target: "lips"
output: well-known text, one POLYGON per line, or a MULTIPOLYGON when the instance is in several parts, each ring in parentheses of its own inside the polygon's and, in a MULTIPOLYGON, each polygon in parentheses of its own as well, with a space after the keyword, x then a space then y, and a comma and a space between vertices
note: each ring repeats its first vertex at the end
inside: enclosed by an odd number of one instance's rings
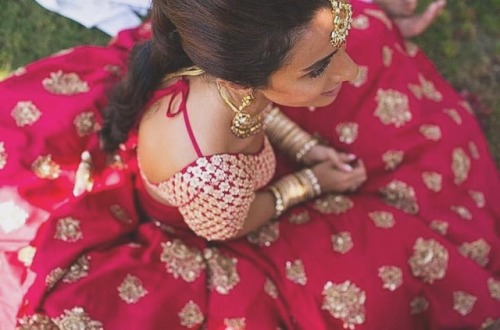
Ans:
POLYGON ((337 96, 341 88, 342 84, 339 84, 337 87, 329 91, 322 93, 322 95, 330 97, 334 97, 337 96))

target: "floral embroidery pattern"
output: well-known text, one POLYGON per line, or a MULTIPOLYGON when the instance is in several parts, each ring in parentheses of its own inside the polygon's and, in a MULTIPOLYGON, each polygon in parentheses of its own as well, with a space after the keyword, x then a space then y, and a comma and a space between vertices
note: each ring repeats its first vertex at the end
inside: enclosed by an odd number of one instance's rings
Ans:
POLYGON ((8 201, 6 202, 0 203, 0 213, 3 219, 9 219, 6 221, 4 220, 0 221, 0 229, 5 233, 9 233, 22 227, 26 222, 29 216, 28 212, 12 201, 8 201))
POLYGON ((75 242, 83 238, 83 235, 80 226, 80 221, 71 217, 67 217, 58 220, 56 226, 54 238, 66 242, 75 242))
POLYGON ((44 179, 54 180, 58 178, 60 174, 61 170, 59 165, 52 160, 52 156, 50 154, 45 156, 39 156, 32 164, 32 170, 39 178, 44 179))
POLYGON ((463 121, 460 115, 456 109, 444 109, 444 111, 457 125, 461 125, 463 121))
POLYGON ((415 57, 417 54, 419 50, 419 48, 415 43, 408 41, 405 42, 405 47, 407 54, 411 57, 415 57))
POLYGON ((25 316, 21 319, 18 320, 19 325, 18 330, 60 330, 60 328, 56 326, 53 322, 47 315, 36 314, 31 316, 25 316))
POLYGON ((448 251, 439 243, 433 239, 426 240, 422 238, 418 238, 413 246, 414 252, 408 261, 414 276, 421 278, 424 282, 432 284, 436 280, 444 278, 446 274, 448 263, 448 251))
POLYGON ((403 182, 397 180, 393 180, 386 186, 380 189, 383 201, 392 206, 402 210, 407 213, 412 214, 418 214, 419 208, 414 188, 403 182))
POLYGON ((419 84, 409 84, 408 87, 418 99, 422 99, 422 97, 438 102, 442 101, 442 94, 438 91, 436 89, 432 81, 427 80, 423 75, 418 73, 419 84))
POLYGON ((459 104, 460 105, 470 114, 474 116, 475 114, 473 109, 469 102, 468 102, 464 100, 462 101, 460 101, 459 104))
POLYGON ((358 72, 356 78, 350 82, 352 85, 359 88, 360 87, 366 83, 368 75, 368 68, 367 66, 359 65, 358 68, 358 72))
POLYGON ((299 225, 304 224, 310 221, 310 216, 308 212, 309 211, 301 211, 301 212, 290 215, 289 219, 288 219, 291 223, 299 225))
POLYGON ((7 154, 4 146, 4 142, 2 141, 0 141, 0 170, 1 170, 6 166, 8 154, 7 154))
POLYGON ((455 178, 454 182, 458 185, 463 183, 468 177, 471 165, 471 161, 465 152, 462 148, 457 148, 453 150, 452 161, 452 168, 455 178))
POLYGON ((64 276, 66 272, 64 269, 60 268, 55 268, 46 276, 45 281, 46 286, 48 290, 49 290, 54 287, 57 282, 64 276))
POLYGON ((395 220, 393 214, 389 212, 383 211, 375 211, 369 213, 369 216, 373 221, 376 227, 386 229, 394 227, 395 223, 395 220))
POLYGON ((303 264, 304 263, 300 260, 296 260, 292 262, 288 261, 286 263, 286 277, 293 282, 300 285, 306 285, 307 281, 307 278, 303 264))
POLYGON ((466 208, 467 207, 454 205, 450 207, 450 209, 463 219, 466 220, 472 220, 472 216, 471 212, 466 208))
POLYGON ((126 277, 117 289, 119 294, 119 296, 122 300, 128 304, 134 304, 138 302, 142 298, 148 294, 148 291, 144 287, 142 283, 139 278, 129 274, 128 273, 126 277))
POLYGON ((97 330, 103 330, 103 326, 101 322, 91 319, 84 309, 80 307, 75 307, 71 310, 65 310, 65 313, 54 320, 54 323, 61 329, 74 329, 97 330))
POLYGON ((419 129, 420 132, 423 136, 429 140, 435 141, 439 141, 441 139, 442 135, 440 127, 436 125, 421 125, 419 129))
POLYGON ((395 150, 388 150, 390 151, 386 151, 382 156, 382 159, 385 164, 385 169, 388 170, 393 170, 397 168, 399 164, 403 161, 404 156, 404 152, 403 151, 395 150))
POLYGON ((166 263, 166 268, 168 273, 172 274, 175 279, 180 277, 187 282, 193 282, 201 273, 206 268, 202 254, 197 248, 190 248, 184 244, 179 240, 176 239, 171 242, 161 243, 163 250, 160 256, 160 260, 166 263))
POLYGON ((363 30, 367 29, 369 26, 369 20, 367 16, 362 14, 353 18, 353 20, 351 24, 352 27, 356 29, 363 30))
POLYGON ((401 286, 403 282, 402 271, 399 267, 393 266, 383 266, 378 269, 378 275, 381 279, 383 283, 383 288, 390 291, 394 291, 401 286))
POLYGON ((469 194, 474 201, 477 207, 480 208, 484 208, 486 204, 486 202, 485 197, 483 193, 478 191, 474 191, 471 190, 470 189, 469 194))
POLYGON ((42 114, 40 110, 30 101, 19 101, 14 108, 11 113, 11 115, 14 119, 18 127, 23 127, 28 125, 32 125, 38 121, 42 114))
POLYGON ((68 271, 65 275, 63 279, 63 282, 68 283, 73 283, 80 279, 85 277, 88 276, 88 272, 90 267, 90 257, 83 255, 70 267, 68 271))
POLYGON ((390 66, 392 62, 393 52, 391 48, 387 46, 384 46, 382 50, 382 55, 383 63, 385 67, 389 67, 390 66))
POLYGON ((473 142, 472 141, 468 143, 469 151, 473 159, 478 160, 480 158, 479 151, 477 145, 473 142))
POLYGON ((328 194, 324 196, 315 200, 313 207, 318 211, 324 214, 341 214, 346 212, 354 206, 354 204, 351 199, 342 195, 328 194))
POLYGON ((226 295, 241 281, 237 269, 237 259, 225 256, 216 248, 212 248, 210 249, 205 249, 204 256, 207 261, 208 267, 208 274, 209 280, 208 280, 210 288, 215 289, 218 293, 226 295))
POLYGON ((268 295, 274 299, 276 299, 278 296, 278 290, 276 286, 273 281, 268 278, 267 278, 264 286, 264 290, 268 295))
POLYGON ((455 311, 456 311, 463 316, 469 314, 472 310, 477 299, 477 297, 462 291, 458 291, 453 293, 454 306, 453 307, 455 311))
POLYGON ((354 246, 351 235, 349 232, 344 231, 332 236, 331 239, 334 252, 335 251, 342 254, 345 254, 350 251, 353 247, 354 246))
POLYGON ((447 222, 439 220, 433 220, 430 224, 430 228, 439 233, 442 235, 446 235, 447 233, 448 228, 449 224, 447 222))
POLYGON ((327 282, 324 287, 322 294, 324 297, 322 309, 327 310, 334 318, 339 319, 344 323, 343 326, 347 329, 355 329, 356 325, 364 324, 366 311, 365 307, 366 295, 364 291, 349 281, 344 282, 339 284, 335 284, 331 282, 327 282))
POLYGON ((387 28, 387 29, 392 30, 392 22, 387 16, 384 11, 381 10, 367 9, 364 12, 364 13, 377 19, 383 23, 387 28))
POLYGON ((489 254, 492 247, 482 238, 475 241, 463 243, 459 248, 460 253, 464 256, 474 261, 479 265, 485 267, 489 261, 489 254))
POLYGON ((183 308, 179 313, 180 321, 181 325, 186 327, 190 329, 195 327, 200 324, 204 321, 204 317, 198 305, 192 301, 189 301, 183 308))
POLYGON ((255 244, 259 246, 264 246, 268 247, 279 238, 279 223, 275 221, 266 224, 255 231, 247 235, 247 238, 250 243, 255 244))
POLYGON ((45 89, 50 92, 57 95, 73 95, 87 92, 89 91, 89 87, 87 82, 81 80, 79 76, 75 73, 63 73, 61 70, 56 72, 51 72, 49 77, 44 79, 42 83, 45 89))
POLYGON ((432 191, 437 192, 441 191, 442 187, 442 175, 438 173, 434 172, 423 172, 422 177, 423 181, 427 188, 432 191))
POLYGON ((500 281, 498 281, 492 278, 489 278, 487 282, 489 291, 490 292, 490 296, 495 299, 500 301, 500 281))
POLYGON ((378 104, 374 115, 379 118, 383 124, 388 125, 392 124, 397 127, 401 127, 407 122, 411 120, 412 116, 409 107, 408 97, 402 93, 392 89, 386 90, 379 89, 377 92, 376 100, 378 104))
POLYGON ((128 224, 130 224, 134 221, 123 207, 117 204, 115 204, 110 206, 110 212, 112 213, 114 217, 123 223, 128 224))
POLYGON ((224 325, 226 326, 225 330, 244 330, 246 326, 246 319, 244 318, 235 318, 233 319, 224 319, 224 325))
POLYGON ((336 131, 339 137, 339 141, 340 141, 347 144, 351 144, 356 141, 356 140, 358 136, 358 126, 360 126, 356 123, 351 122, 347 122, 345 123, 341 123, 336 126, 336 131))
POLYGON ((79 136, 82 137, 92 134, 99 130, 100 128, 96 121, 94 113, 89 111, 90 112, 83 112, 76 116, 73 122, 74 125, 79 136))
POLYGON ((422 313, 428 309, 429 305, 429 303, 427 299, 423 297, 419 296, 419 297, 414 298, 410 303, 411 314, 413 315, 422 313))

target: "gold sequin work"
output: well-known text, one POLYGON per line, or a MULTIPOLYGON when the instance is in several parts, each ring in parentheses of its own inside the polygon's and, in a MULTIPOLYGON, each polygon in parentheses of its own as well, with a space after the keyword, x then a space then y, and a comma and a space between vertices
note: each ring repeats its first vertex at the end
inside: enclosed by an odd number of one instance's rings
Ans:
POLYGON ((18 320, 18 326, 17 330, 62 330, 56 326, 53 322, 47 315, 36 314, 31 316, 25 316, 18 320))
POLYGON ((343 232, 339 232, 338 234, 332 235, 331 239, 332 243, 333 250, 341 254, 345 254, 350 251, 353 247, 354 246, 352 238, 350 233, 345 231, 343 232))
POLYGON ((448 109, 444 109, 444 113, 446 113, 457 125, 461 125, 463 121, 460 115, 456 109, 451 109, 452 108, 448 109))
POLYGON ((83 235, 80 226, 80 221, 71 217, 67 217, 58 220, 56 224, 54 239, 60 240, 66 242, 75 242, 83 238, 83 235))
POLYGON ((368 75, 368 68, 367 66, 359 65, 358 68, 358 72, 356 78, 350 82, 352 85, 359 88, 360 87, 366 83, 368 75))
POLYGON ((486 202, 485 197, 483 193, 478 191, 474 191, 470 190, 469 193, 469 194, 478 208, 484 208, 486 204, 486 202))
POLYGON ((126 278, 122 282, 117 288, 119 296, 125 303, 130 304, 135 304, 149 293, 144 287, 141 281, 138 277, 129 274, 127 274, 126 278))
POLYGON ((477 299, 477 297, 462 291, 458 291, 453 293, 454 309, 456 311, 463 316, 469 314, 472 310, 474 306, 477 299))
POLYGON ((46 286, 48 290, 49 290, 54 287, 57 282, 63 278, 66 272, 64 269, 60 268, 55 268, 46 276, 45 281, 46 286))
POLYGON ((378 275, 381 279, 383 283, 383 288, 390 291, 394 291, 402 285, 403 281, 402 271, 399 267, 393 266, 383 266, 378 269, 378 275))
POLYGON ((369 216, 373 221, 376 227, 386 229, 394 227, 395 223, 395 220, 393 214, 389 212, 385 211, 375 211, 369 213, 369 216))
POLYGON ((63 282, 68 283, 73 283, 84 277, 88 276, 88 272, 90 267, 90 257, 84 255, 77 259, 77 261, 72 265, 71 265, 68 271, 63 278, 63 282))
POLYGON ((286 264, 286 277, 291 281, 297 284, 302 285, 306 285, 307 283, 307 277, 303 264, 304 263, 300 260, 296 260, 292 262, 287 260, 286 264))
POLYGON ((192 301, 189 301, 178 314, 179 316, 181 325, 190 329, 195 327, 200 324, 204 321, 204 317, 202 312, 198 305, 192 301))
POLYGON ((403 151, 395 150, 388 150, 382 155, 382 159, 385 165, 385 169, 388 170, 392 170, 396 169, 403 160, 404 156, 404 152, 403 151))
POLYGON ((386 186, 380 189, 383 201, 387 204, 402 210, 407 213, 412 214, 418 214, 419 208, 414 188, 404 182, 396 180, 393 180, 386 186))
POLYGON ((465 220, 472 220, 472 215, 471 213, 466 207, 457 205, 453 205, 449 208, 454 212, 460 217, 465 220))
POLYGON ((392 64, 393 52, 391 48, 387 46, 384 46, 382 49, 382 55, 383 63, 385 67, 389 67, 392 64))
POLYGON ((102 323, 96 320, 91 319, 89 315, 85 312, 83 308, 79 307, 75 307, 71 310, 65 310, 64 314, 53 320, 56 325, 62 330, 69 329, 73 330, 74 329, 97 330, 104 330, 102 323))
POLYGON ((388 125, 392 124, 397 127, 401 127, 407 122, 411 120, 412 116, 410 111, 408 97, 404 94, 395 90, 390 89, 386 90, 378 89, 376 99, 377 107, 375 111, 375 116, 379 118, 383 124, 388 125))
POLYGON ((204 256, 207 262, 208 267, 209 287, 221 294, 226 295, 241 281, 237 269, 237 264, 238 260, 236 258, 225 256, 217 248, 208 248, 210 249, 205 249, 204 256))
POLYGON ((419 50, 419 47, 414 43, 409 41, 405 41, 405 48, 407 55, 411 57, 415 57, 417 54, 419 50))
POLYGON ((23 263, 25 267, 30 267, 33 261, 34 255, 35 257, 36 250, 37 249, 32 246, 25 246, 18 251, 18 260, 22 263, 23 263))
POLYGON ((496 280, 492 278, 489 278, 487 282, 490 295, 492 298, 500 301, 500 281, 496 280))
POLYGON ((413 246, 414 252, 408 261, 414 276, 422 279, 424 282, 432 284, 436 280, 442 279, 446 274, 448 263, 448 251, 440 243, 433 239, 428 239, 418 238, 413 246))
POLYGON ((478 160, 480 157, 479 150, 477 146, 474 142, 470 141, 468 145, 470 154, 473 159, 478 160))
POLYGON ((279 238, 279 222, 273 221, 262 226, 255 231, 247 235, 247 238, 250 243, 255 244, 259 246, 269 246, 279 238))
POLYGON ((457 148, 453 150, 452 161, 452 169, 455 177, 454 182, 458 185, 463 183, 468 177, 471 165, 471 161, 465 152, 462 148, 457 148))
POLYGON ((0 141, 0 170, 1 170, 5 167, 7 163, 7 159, 8 155, 5 149, 4 142, 2 141, 0 141))
POLYGON ((356 123, 350 122, 344 122, 346 123, 341 123, 336 126, 336 131, 339 137, 339 141, 344 143, 347 144, 351 144, 355 142, 358 136, 358 126, 360 126, 356 123))
POLYGON ((353 18, 351 25, 354 29, 363 30, 367 29, 369 26, 369 20, 367 16, 362 14, 353 18))
POLYGON ((14 119, 18 127, 22 127, 32 125, 38 121, 42 114, 40 110, 30 101, 19 101, 14 108, 11 113, 11 115, 14 119))
POLYGON ((49 77, 44 79, 42 83, 45 89, 50 92, 57 95, 73 95, 88 92, 89 88, 88 83, 80 79, 80 77, 75 73, 63 73, 61 70, 56 72, 51 72, 49 77))
POLYGON ((442 94, 438 91, 436 89, 432 81, 427 80, 423 75, 418 73, 419 84, 409 84, 409 88, 419 100, 423 97, 438 102, 442 101, 442 94))
POLYGON ((313 206, 316 210, 324 214, 341 214, 346 212, 354 206, 354 204, 351 199, 345 196, 341 195, 332 194, 328 194, 315 200, 313 206))
POLYGON ((52 156, 50 154, 45 156, 39 156, 32 164, 32 170, 39 178, 44 179, 54 180, 58 178, 60 174, 61 170, 59 165, 52 160, 52 156))
POLYGON ((227 327, 223 330, 245 330, 246 328, 246 319, 244 318, 234 318, 232 319, 224 319, 224 325, 227 327))
POLYGON ((440 220, 432 220, 430 224, 430 228, 442 235, 446 235, 447 233, 448 228, 449 224, 447 222, 440 220))
POLYGON ((420 133, 427 139, 433 141, 438 141, 441 139, 442 135, 440 127, 436 125, 421 125, 419 129, 420 133))
POLYGON ((310 220, 310 216, 308 211, 302 211, 300 212, 291 214, 288 219, 291 223, 300 225, 303 224, 308 223, 310 220))
POLYGON ((110 211, 116 219, 125 224, 130 224, 134 221, 133 220, 125 209, 121 206, 117 204, 114 204, 110 206, 110 211))
POLYGON ((492 247, 482 238, 475 241, 463 243, 459 248, 460 253, 464 256, 474 261, 479 265, 484 267, 488 264, 489 260, 489 254, 492 247))
POLYGON ((278 296, 278 290, 275 284, 271 279, 267 278, 264 286, 264 290, 271 298, 276 299, 278 296))
POLYGON ((442 175, 436 172, 425 172, 422 174, 422 178, 425 185, 428 189, 434 192, 438 192, 441 191, 442 187, 442 175))
POLYGON ((175 279, 180 277, 187 282, 194 282, 205 268, 204 260, 201 252, 195 248, 190 248, 180 241, 176 239, 171 242, 161 243, 163 250, 160 256, 160 260, 166 263, 166 268, 168 273, 172 274, 175 279))
POLYGON ((324 287, 322 294, 324 298, 323 300, 322 309, 328 311, 334 318, 339 319, 343 322, 343 327, 347 329, 355 329, 356 326, 365 323, 366 311, 365 306, 366 296, 365 292, 358 287, 353 283, 348 281, 338 284, 327 282, 324 287))
POLYGON ((83 137, 91 134, 94 133, 100 129, 100 128, 96 121, 94 113, 89 111, 90 112, 83 112, 77 115, 74 120, 73 123, 77 132, 77 134, 81 137, 83 137))
POLYGON ((421 296, 415 298, 410 302, 410 306, 411 314, 413 315, 422 313, 428 309, 429 305, 429 303, 427 299, 421 296))
POLYGON ((380 10, 370 9, 366 9, 364 12, 364 13, 377 19, 383 23, 387 28, 387 29, 391 30, 392 28, 392 22, 390 18, 386 15, 384 11, 380 10))

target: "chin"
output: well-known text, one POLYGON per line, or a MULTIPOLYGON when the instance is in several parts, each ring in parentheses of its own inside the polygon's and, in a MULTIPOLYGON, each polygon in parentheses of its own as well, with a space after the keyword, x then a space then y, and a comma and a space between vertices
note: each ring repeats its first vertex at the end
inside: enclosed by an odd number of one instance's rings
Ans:
POLYGON ((324 107, 333 104, 337 98, 337 95, 333 96, 327 96, 329 97, 324 96, 312 103, 307 106, 312 107, 324 107))

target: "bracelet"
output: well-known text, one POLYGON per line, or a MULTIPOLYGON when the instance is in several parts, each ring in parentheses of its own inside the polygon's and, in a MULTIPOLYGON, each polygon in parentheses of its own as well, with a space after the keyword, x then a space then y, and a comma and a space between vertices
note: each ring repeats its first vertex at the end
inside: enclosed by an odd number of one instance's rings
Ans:
POLYGON ((321 188, 319 182, 319 181, 313 171, 309 168, 306 169, 302 171, 307 177, 309 181, 309 182, 312 186, 312 188, 314 192, 314 197, 321 195, 321 188))
POLYGON ((275 200, 275 213, 273 217, 273 219, 275 219, 279 217, 285 210, 285 206, 284 205, 282 196, 280 192, 277 187, 276 187, 272 185, 268 187, 271 192, 274 196, 275 200))
POLYGON ((319 141, 316 139, 312 138, 312 139, 305 143, 301 148, 296 154, 295 157, 298 162, 300 162, 305 155, 314 147, 319 144, 319 141))

